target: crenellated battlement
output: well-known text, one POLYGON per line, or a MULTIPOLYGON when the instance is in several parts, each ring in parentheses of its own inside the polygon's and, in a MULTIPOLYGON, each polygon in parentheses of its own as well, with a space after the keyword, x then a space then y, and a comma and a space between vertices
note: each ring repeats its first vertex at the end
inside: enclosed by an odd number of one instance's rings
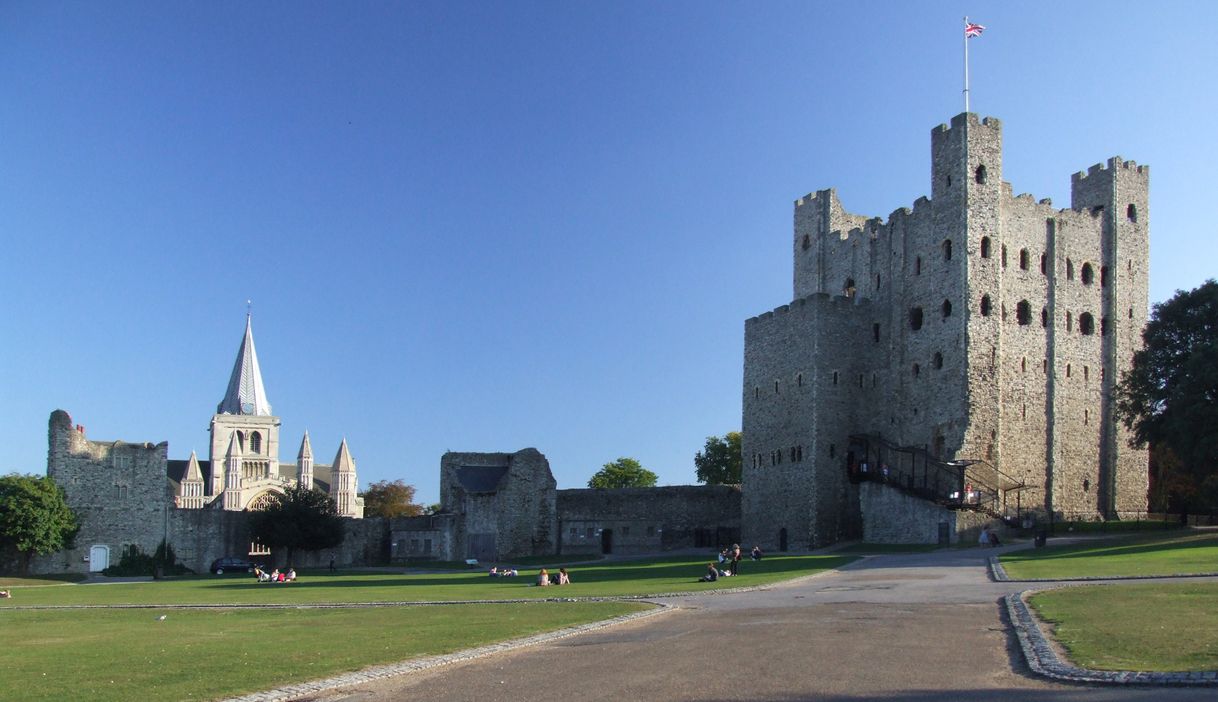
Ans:
POLYGON ((820 292, 805 296, 745 320, 746 326, 782 318, 791 313, 809 305, 819 306, 832 311, 860 308, 869 308, 873 303, 869 298, 851 297, 820 292))
POLYGON ((1127 161, 1118 156, 1110 158, 1106 163, 1096 163, 1089 167, 1086 172, 1080 171, 1072 175, 1072 183, 1080 183, 1097 175, 1106 176, 1113 175, 1118 171, 1133 173, 1145 177, 1149 176, 1150 167, 1146 165, 1139 165, 1134 161, 1127 161))

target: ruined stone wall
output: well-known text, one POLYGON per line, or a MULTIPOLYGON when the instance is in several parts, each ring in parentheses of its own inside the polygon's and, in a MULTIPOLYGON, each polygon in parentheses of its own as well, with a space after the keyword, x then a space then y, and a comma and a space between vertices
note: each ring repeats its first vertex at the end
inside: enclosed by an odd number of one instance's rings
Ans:
POLYGON ((419 559, 430 558, 443 561, 462 560, 454 550, 453 535, 456 529, 456 515, 442 513, 415 517, 396 518, 390 521, 390 559, 394 562, 399 562, 409 559, 419 559))
POLYGON ((895 488, 877 482, 865 482, 859 485, 859 496, 863 526, 863 539, 866 543, 903 544, 940 544, 945 536, 948 544, 975 545, 984 525, 999 530, 1000 537, 1006 534, 1001 521, 979 512, 964 510, 949 510, 935 503, 908 495, 895 488))
POLYGON ((601 553, 605 530, 611 530, 611 553, 642 553, 709 546, 704 542, 729 536, 739 540, 741 509, 741 489, 737 486, 708 485, 704 486, 671 486, 650 488, 600 489, 570 489, 557 491, 557 502, 561 554, 601 553))
POLYGON ((452 535, 452 551, 460 558, 472 557, 471 544, 488 535, 494 535, 494 558, 524 555, 541 555, 554 553, 557 542, 556 484, 546 459, 538 450, 530 448, 512 453, 446 453, 441 459, 441 502, 443 511, 459 516, 452 535), (463 484, 460 477, 462 468, 503 469, 503 474, 493 484, 481 485, 463 484))

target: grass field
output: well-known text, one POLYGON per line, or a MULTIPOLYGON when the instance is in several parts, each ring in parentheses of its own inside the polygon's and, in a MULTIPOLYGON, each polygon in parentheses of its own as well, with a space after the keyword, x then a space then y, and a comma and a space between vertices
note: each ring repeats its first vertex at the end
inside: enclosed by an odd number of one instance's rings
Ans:
POLYGON ((1042 618, 1055 625, 1055 637, 1065 647, 1073 663, 1087 668, 1107 670, 1175 671, 1218 669, 1218 583, 1147 583, 1063 588, 1034 594, 1029 601, 1042 618))
POLYGON ((616 616, 650 606, 631 602, 539 602, 326 609, 157 609, 161 605, 202 604, 316 604, 376 602, 533 599, 638 595, 762 585, 834 568, 854 560, 850 557, 778 556, 742 563, 743 575, 709 583, 696 582, 707 562, 701 557, 591 563, 570 569, 574 584, 544 588, 532 586, 537 570, 522 571, 518 578, 489 578, 484 571, 423 574, 360 573, 306 574, 295 584, 258 584, 250 575, 198 576, 151 582, 99 584, 65 584, 55 581, 35 581, 13 588, 14 598, 0 601, 0 627, 6 644, 0 647, 0 698, 34 700, 213 699, 323 677, 374 665, 454 651, 616 616), (18 605, 110 605, 114 604, 153 606, 149 609, 16 610, 18 605))
MULTIPOLYGON (((445 653, 612 617, 646 608, 645 604, 626 602, 542 602, 521 604, 451 605, 436 607, 384 607, 353 609, 213 610, 129 610, 9 611, 0 613, 5 644, 0 647, 0 698, 7 700, 162 700, 215 699, 427 655, 445 653)), ((144 589, 153 598, 158 584, 144 589)))
POLYGON ((699 583, 696 579, 704 573, 707 559, 691 557, 593 563, 569 569, 573 583, 569 586, 542 588, 529 586, 535 581, 537 570, 523 570, 517 578, 489 578, 484 571, 410 575, 377 573, 304 574, 298 582, 287 584, 258 583, 248 574, 197 576, 150 582, 15 588, 13 599, 0 600, 0 610, 13 605, 146 604, 297 604, 320 603, 534 599, 561 597, 609 597, 706 590, 766 584, 838 567, 854 559, 850 557, 793 555, 767 557, 760 562, 744 561, 741 576, 721 579, 716 583, 699 583))
POLYGON ((1077 544, 1020 551, 1002 556, 1001 561, 1010 578, 1063 578, 1168 575, 1218 572, 1218 534, 1197 534, 1169 532, 1160 534, 1092 540, 1077 544))

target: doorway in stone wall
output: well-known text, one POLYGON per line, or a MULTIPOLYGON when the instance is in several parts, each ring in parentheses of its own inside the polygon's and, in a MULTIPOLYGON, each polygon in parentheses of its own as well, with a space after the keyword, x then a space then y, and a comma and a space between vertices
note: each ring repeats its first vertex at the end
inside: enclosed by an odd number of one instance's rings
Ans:
POLYGON ((788 551, 788 532, 785 527, 780 529, 779 536, 779 551, 784 552, 788 551))
POLYGON ((613 529, 603 529, 601 533, 601 538, 602 554, 612 554, 613 536, 613 529))
POLYGON ((108 567, 109 555, 109 547, 104 545, 95 545, 90 548, 89 563, 89 572, 100 572, 108 567))
POLYGON ((467 535, 467 549, 466 558, 487 562, 492 562, 497 559, 496 540, 496 533, 472 533, 467 535))

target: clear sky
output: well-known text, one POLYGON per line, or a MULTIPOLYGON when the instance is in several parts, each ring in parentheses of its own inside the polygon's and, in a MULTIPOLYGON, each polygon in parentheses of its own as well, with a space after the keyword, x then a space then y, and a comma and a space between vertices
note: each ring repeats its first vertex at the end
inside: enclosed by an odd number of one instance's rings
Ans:
POLYGON ((69 2, 8 0, 0 5, 0 427, 0 473, 45 471, 47 415, 62 407, 96 440, 168 441, 171 459, 207 452, 207 425, 225 389, 252 298, 254 330, 268 396, 282 422, 282 459, 292 461, 306 427, 319 462, 329 462, 346 436, 362 483, 398 477, 416 485, 423 502, 435 501, 443 451, 510 451, 535 446, 548 456, 560 487, 580 487, 603 463, 634 456, 668 484, 694 483, 693 456, 708 436, 740 428, 743 320, 790 301, 792 200, 834 186, 851 212, 884 217, 929 192, 929 130, 962 111, 962 16, 989 28, 971 44, 972 110, 1004 120, 1004 177, 1015 189, 1068 207, 1070 174, 1115 155, 1151 165, 1151 299, 1158 302, 1217 274, 1216 100, 1218 4, 1207 2, 327 2, 69 2))

